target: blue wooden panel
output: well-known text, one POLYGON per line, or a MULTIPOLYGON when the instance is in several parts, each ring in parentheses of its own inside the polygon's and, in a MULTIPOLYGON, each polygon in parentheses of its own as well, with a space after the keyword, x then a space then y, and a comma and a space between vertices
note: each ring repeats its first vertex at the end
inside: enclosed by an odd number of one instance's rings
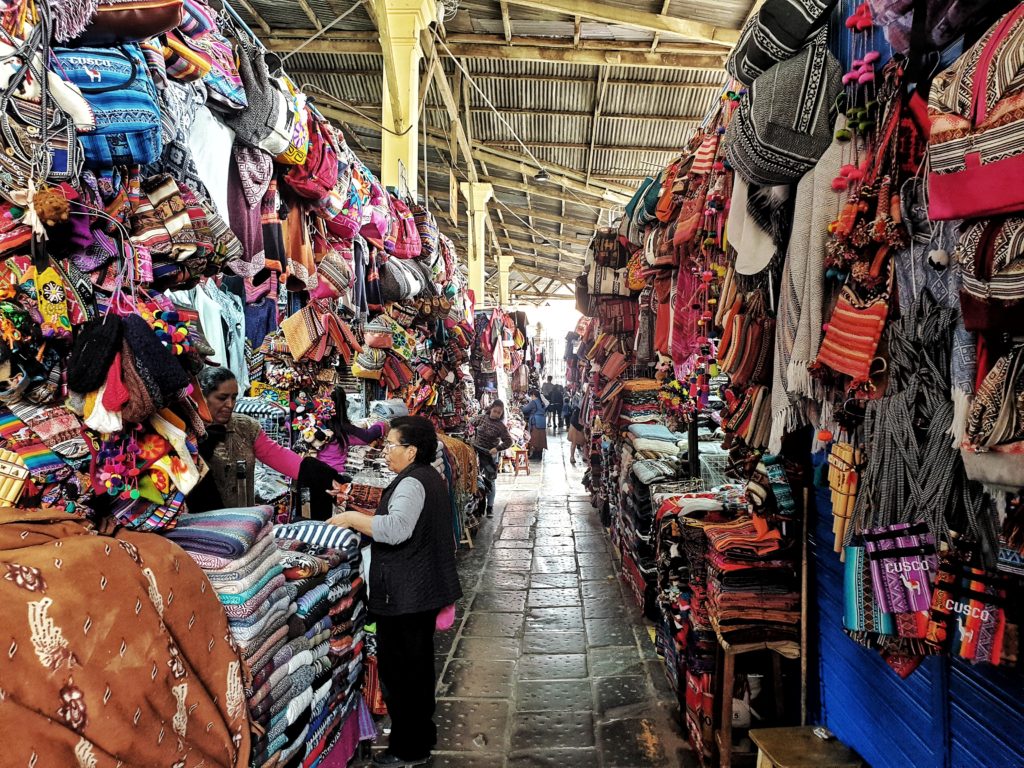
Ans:
POLYGON ((876 652, 864 648, 851 641, 842 630, 843 594, 843 567, 833 550, 832 519, 828 494, 818 492, 817 510, 811 543, 814 577, 817 634, 821 708, 818 717, 841 741, 855 749, 874 768, 914 766, 918 768, 945 768, 945 751, 942 659, 927 659, 907 680, 900 679, 876 652))
POLYGON ((954 768, 1002 768, 1006 766, 1024 766, 1024 702, 1021 698, 1024 684, 1019 673, 987 665, 973 666, 960 660, 952 662, 949 680, 950 721, 950 765, 954 768))

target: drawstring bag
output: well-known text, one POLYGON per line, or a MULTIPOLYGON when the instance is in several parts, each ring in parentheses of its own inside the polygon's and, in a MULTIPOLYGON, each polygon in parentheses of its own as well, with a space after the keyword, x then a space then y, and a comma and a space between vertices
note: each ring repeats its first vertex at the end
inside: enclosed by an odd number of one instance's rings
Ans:
POLYGON ((797 181, 818 162, 833 141, 834 105, 842 90, 841 67, 828 48, 826 35, 823 30, 813 41, 793 57, 779 63, 757 77, 740 99, 739 105, 728 127, 725 139, 728 159, 733 169, 749 184, 762 185, 790 184, 797 181))

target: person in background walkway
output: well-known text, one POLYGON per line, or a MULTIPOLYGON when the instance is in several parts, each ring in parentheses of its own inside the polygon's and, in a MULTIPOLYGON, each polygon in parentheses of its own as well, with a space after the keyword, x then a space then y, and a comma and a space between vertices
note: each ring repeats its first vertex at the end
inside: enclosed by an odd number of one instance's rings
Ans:
POLYGON ((548 376, 545 383, 541 386, 540 391, 546 401, 549 401, 551 392, 554 387, 553 378, 552 376, 548 376))
POLYGON ((370 445, 383 438, 388 428, 386 423, 379 422, 364 429, 351 423, 348 414, 347 392, 340 385, 333 390, 334 415, 330 427, 334 434, 333 439, 321 449, 318 458, 339 472, 345 472, 348 447, 354 445, 370 445))
POLYGON ((553 430, 561 431, 563 424, 562 411, 565 394, 564 388, 559 384, 555 384, 550 393, 549 397, 549 403, 547 411, 550 415, 550 425, 553 430))
POLYGON ((504 420, 505 414, 504 403, 500 400, 495 400, 487 411, 476 416, 471 422, 475 429, 472 444, 477 452, 482 471, 490 482, 487 498, 486 517, 492 517, 496 491, 496 482, 501 453, 510 447, 513 441, 504 420))
POLYGON ((311 490, 311 512, 316 519, 324 519, 331 514, 331 501, 328 494, 333 482, 350 482, 351 478, 342 474, 316 458, 303 457, 276 443, 265 434, 258 421, 250 416, 233 413, 239 393, 238 381, 232 371, 222 367, 207 367, 200 372, 198 380, 213 421, 207 427, 207 435, 199 442, 199 453, 210 468, 206 476, 186 498, 189 512, 201 512, 215 509, 250 506, 255 504, 254 475, 257 460, 311 490))
POLYGON ((529 392, 531 398, 529 402, 523 409, 523 414, 530 428, 531 434, 529 444, 531 459, 540 460, 543 456, 543 451, 547 448, 546 431, 546 408, 539 390, 534 389, 529 392))
POLYGON ((568 426, 568 436, 570 443, 570 465, 576 466, 576 461, 575 457, 578 449, 580 453, 581 460, 585 461, 586 455, 586 438, 583 426, 580 420, 582 401, 578 393, 573 398, 570 407, 570 413, 567 420, 568 426))
POLYGON ((377 653, 382 691, 392 722, 388 749, 375 757, 372 764, 387 766, 419 765, 427 761, 437 740, 437 729, 433 719, 435 708, 434 634, 439 613, 463 596, 455 564, 455 542, 448 485, 432 465, 436 455, 438 439, 433 424, 423 417, 401 417, 393 421, 384 446, 388 467, 398 475, 383 493, 374 517, 350 510, 333 516, 329 522, 372 537, 369 582, 370 619, 376 621, 377 653))

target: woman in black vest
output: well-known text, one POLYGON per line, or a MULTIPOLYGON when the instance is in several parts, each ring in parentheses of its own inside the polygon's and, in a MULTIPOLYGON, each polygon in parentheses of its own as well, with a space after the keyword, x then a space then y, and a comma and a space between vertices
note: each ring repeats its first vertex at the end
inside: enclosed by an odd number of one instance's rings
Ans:
POLYGON ((377 655, 382 691, 393 723, 387 751, 375 756, 374 765, 399 766, 425 763, 437 741, 437 730, 432 718, 435 710, 434 631, 438 613, 462 596, 455 563, 455 543, 449 488, 432 464, 436 456, 438 439, 431 421, 421 417, 405 417, 393 420, 384 448, 388 466, 398 475, 383 494, 374 517, 351 511, 335 515, 330 522, 356 530, 373 538, 369 582, 369 608, 377 626, 377 655))

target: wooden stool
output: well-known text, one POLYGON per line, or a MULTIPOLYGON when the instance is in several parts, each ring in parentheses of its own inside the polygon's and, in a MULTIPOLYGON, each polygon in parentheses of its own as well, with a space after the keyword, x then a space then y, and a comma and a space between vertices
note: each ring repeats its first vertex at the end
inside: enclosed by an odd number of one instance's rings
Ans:
POLYGON ((512 456, 507 452, 503 452, 501 456, 498 473, 514 472, 515 462, 512 456))
POLYGON ((526 475, 530 475, 529 452, 527 449, 519 448, 515 448, 513 451, 513 464, 516 478, 521 471, 525 471, 526 475))
MULTIPOLYGON (((720 768, 732 768, 733 746, 732 732, 733 712, 733 693, 735 680, 735 663, 737 655, 765 650, 774 651, 772 673, 777 712, 782 713, 784 706, 784 695, 781 676, 781 657, 799 659, 799 647, 797 643, 785 641, 760 643, 745 645, 730 645, 719 633, 720 682, 715 685, 720 697, 720 719, 715 734, 715 739, 718 749, 720 768)), ((770 729, 762 729, 763 733, 770 729)))
POLYGON ((863 768, 864 763, 856 752, 835 739, 825 740, 815 735, 815 727, 808 726, 761 729, 754 729, 749 732, 751 739, 758 748, 757 768, 863 768))

